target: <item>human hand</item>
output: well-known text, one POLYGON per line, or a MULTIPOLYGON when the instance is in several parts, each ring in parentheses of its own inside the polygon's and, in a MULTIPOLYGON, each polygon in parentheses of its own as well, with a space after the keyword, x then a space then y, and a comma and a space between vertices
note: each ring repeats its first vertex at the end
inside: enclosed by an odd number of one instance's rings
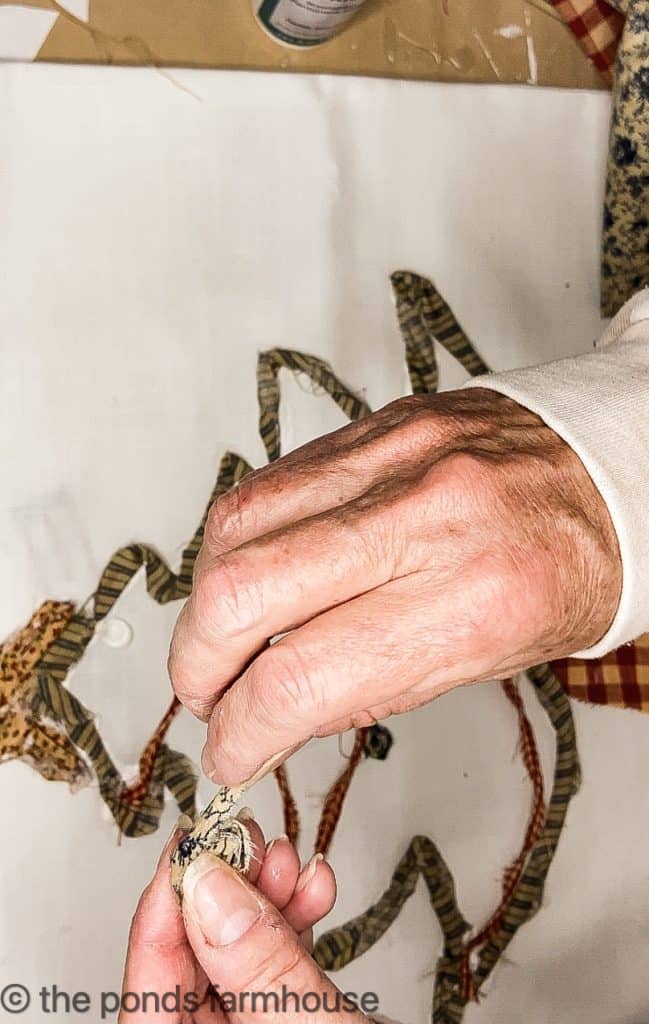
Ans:
POLYGON ((302 997, 308 992, 315 994, 330 1007, 342 1006, 340 1014, 304 1012, 314 1024, 336 1024, 343 1019, 350 1024, 367 1024, 367 1018, 344 1003, 342 993, 324 976, 311 957, 313 925, 329 912, 335 900, 335 880, 330 866, 321 859, 313 859, 301 871, 296 849, 283 837, 265 851, 261 831, 254 821, 246 820, 254 847, 248 881, 208 852, 201 855, 186 871, 182 912, 171 886, 169 858, 182 833, 176 832, 164 849, 153 880, 141 897, 131 928, 123 988, 120 1024, 141 1024, 154 1020, 163 1024, 226 1024, 232 1019, 247 1024, 262 1018, 270 1023, 296 1017, 292 1002, 286 1013, 274 1012, 284 990, 302 997), (155 998, 150 995, 148 1007, 133 1008, 146 992, 155 994, 160 1002, 160 1012, 155 1012, 155 998), (260 993, 253 1008, 251 997, 241 1001, 241 993, 260 993), (212 994, 210 984, 223 996, 221 1004, 212 994), (237 999, 237 1012, 229 1015, 233 997, 237 999))
POLYGON ((572 653, 598 641, 614 617, 621 590, 621 560, 607 507, 575 452, 536 415, 493 390, 476 388, 398 400, 366 419, 318 439, 248 477, 216 502, 209 514, 191 596, 180 615, 172 643, 169 666, 173 686, 181 701, 210 725, 202 762, 208 776, 235 785, 308 740, 409 710, 458 685, 510 675, 533 664, 572 653), (269 647, 269 638, 292 631, 269 647))

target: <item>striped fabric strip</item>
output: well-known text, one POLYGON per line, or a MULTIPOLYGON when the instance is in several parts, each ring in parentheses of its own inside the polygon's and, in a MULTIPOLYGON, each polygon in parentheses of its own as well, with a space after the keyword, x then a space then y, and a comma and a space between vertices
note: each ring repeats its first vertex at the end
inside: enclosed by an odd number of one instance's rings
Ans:
POLYGON ((113 762, 95 724, 92 713, 64 685, 68 672, 81 659, 99 624, 110 612, 138 571, 144 567, 147 593, 160 605, 187 597, 191 591, 194 564, 201 544, 208 510, 215 499, 235 485, 252 469, 240 456, 228 452, 222 459, 216 483, 198 527, 182 554, 179 572, 175 573, 151 546, 139 543, 130 544, 116 551, 102 572, 95 593, 87 604, 92 612, 77 611, 37 664, 32 686, 31 703, 34 718, 55 721, 91 766, 98 780, 100 792, 122 833, 128 836, 144 835, 156 829, 164 804, 164 788, 169 788, 182 812, 193 815, 195 810, 196 771, 191 761, 184 755, 169 748, 161 741, 173 715, 168 712, 146 749, 140 763, 140 779, 134 784, 127 784, 113 762), (145 786, 141 786, 143 770, 145 786))
POLYGON ((405 342, 407 361, 413 393, 435 393, 438 387, 438 373, 434 349, 434 341, 438 343, 464 367, 471 376, 477 376, 488 372, 488 368, 460 325, 450 307, 430 280, 411 272, 399 271, 390 275, 396 302, 398 323, 405 342))
POLYGON ((284 368, 296 374, 305 374, 314 385, 327 393, 351 421, 366 417, 371 411, 367 403, 344 384, 325 361, 297 351, 284 349, 273 349, 259 354, 257 369, 257 380, 259 415, 259 431, 270 463, 279 458, 281 453, 279 414, 280 398, 279 371, 284 368))
MULTIPOLYGON (((478 935, 475 964, 466 953, 473 949, 470 927, 459 910, 452 875, 432 840, 420 835, 411 841, 382 897, 364 913, 320 937, 315 950, 316 960, 328 970, 342 967, 377 942, 394 921, 422 875, 444 936, 443 952, 437 964, 432 1020, 438 1024, 461 1020, 468 1000, 475 999, 517 930, 537 912, 571 799, 581 779, 570 701, 552 668, 544 664, 528 671, 537 697, 547 714, 557 737, 553 788, 546 810, 537 791, 522 855, 508 871, 509 889, 499 908, 478 935)), ((138 571, 144 567, 147 591, 159 604, 185 597, 191 592, 193 567, 203 536, 207 509, 175 572, 149 545, 135 543, 123 547, 109 560, 87 609, 73 614, 39 662, 33 698, 35 712, 59 724, 95 770, 102 795, 123 833, 138 836, 157 827, 167 787, 182 810, 194 815, 195 774, 191 762, 161 741, 175 711, 172 703, 142 757, 150 776, 148 785, 126 785, 114 765, 89 712, 64 686, 67 673, 83 654, 99 622, 105 617, 138 571)), ((413 392, 433 394, 439 386, 435 347, 439 343, 474 376, 488 369, 433 283, 420 275, 400 270, 391 279, 413 392)), ((313 384, 327 392, 350 419, 360 419, 371 413, 368 404, 342 383, 325 362, 292 350, 274 349, 259 356, 257 375, 261 434, 270 462, 281 455, 279 420, 279 370, 306 374, 313 384)), ((382 758, 390 747, 389 732, 381 739, 377 726, 376 744, 363 748, 363 729, 356 734, 355 759, 331 789, 322 825, 327 846, 340 815, 352 772, 362 753, 382 758)), ((210 502, 241 480, 252 467, 230 452, 224 457, 210 502)), ((523 735, 527 771, 539 772, 531 727, 523 735)), ((298 831, 297 809, 293 800, 289 815, 291 830, 298 831)), ((292 799, 285 770, 279 781, 285 789, 285 808, 292 799)), ((525 717, 521 703, 515 700, 520 726, 525 717)))
MULTIPOLYGON (((511 876, 513 887, 483 930, 484 940, 477 948, 477 965, 472 969, 468 953, 476 947, 467 933, 471 930, 458 908, 452 876, 431 838, 415 836, 396 868, 390 884, 378 901, 362 914, 320 936, 313 954, 323 969, 338 970, 367 950, 385 934, 414 890, 420 873, 423 877, 444 936, 444 949, 437 964, 432 1017, 434 1024, 460 1023, 468 1000, 478 998, 480 990, 519 928, 534 916, 541 903, 545 882, 563 827, 569 802, 579 787, 580 773, 574 726, 569 700, 549 665, 535 667, 529 674, 538 697, 556 733, 556 754, 554 783, 547 810, 538 801, 537 788, 520 864, 511 876), (542 827, 537 819, 543 814, 542 827)), ((438 384, 435 342, 442 345, 473 375, 486 373, 487 367, 432 282, 414 273, 399 271, 391 278, 413 392, 421 394, 436 392, 438 384)), ((535 750, 526 750, 534 771, 538 773, 538 756, 535 750)), ((529 728, 524 737, 528 745, 534 741, 528 719, 522 715, 529 728)), ((517 706, 520 727, 522 709, 517 706)))
POLYGON ((314 957, 324 970, 339 970, 369 949, 385 934, 414 890, 420 874, 425 879, 432 905, 444 934, 444 950, 437 964, 432 1021, 436 1024, 462 1020, 465 1007, 470 998, 475 998, 519 928, 535 915, 541 904, 546 879, 562 831, 569 802, 580 786, 580 772, 574 725, 569 699, 548 665, 532 668, 529 674, 540 702, 547 714, 556 734, 556 758, 553 788, 542 830, 530 853, 523 873, 496 927, 480 951, 468 990, 463 990, 463 966, 470 928, 458 908, 452 876, 433 840, 424 836, 415 836, 395 870, 390 884, 378 901, 364 912, 346 923, 323 934, 315 944, 314 957))

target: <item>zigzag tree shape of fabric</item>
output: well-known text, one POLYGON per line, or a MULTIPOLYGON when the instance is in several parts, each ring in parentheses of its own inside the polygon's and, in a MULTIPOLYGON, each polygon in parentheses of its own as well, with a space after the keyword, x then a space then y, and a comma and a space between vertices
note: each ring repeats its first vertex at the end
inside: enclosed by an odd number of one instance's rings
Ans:
MULTIPOLYGON (((191 540, 183 552, 179 572, 175 573, 154 549, 143 543, 134 543, 119 549, 111 558, 102 573, 96 591, 84 607, 72 616, 66 627, 48 649, 36 667, 31 696, 32 715, 37 718, 54 721, 64 729, 70 740, 92 766, 98 780, 100 793, 122 833, 128 836, 139 836, 156 830, 164 804, 164 788, 169 788, 182 812, 193 816, 195 810, 196 772, 190 759, 160 741, 149 746, 148 777, 137 787, 129 786, 115 766, 96 726, 91 712, 64 685, 69 672, 81 659, 99 624, 109 613, 137 572, 144 567, 147 593, 158 603, 162 604, 188 597, 191 591, 194 562, 201 544, 208 509, 214 500, 233 486, 252 468, 243 458, 228 452, 222 459, 216 483, 206 510, 191 540)), ((174 702, 160 725, 166 730, 174 713, 174 702)))
MULTIPOLYGON (((173 700, 141 757, 139 779, 128 785, 117 769, 94 722, 93 714, 64 686, 68 673, 81 659, 99 624, 111 611, 135 575, 144 567, 147 592, 159 605, 185 598, 191 593, 194 563, 201 545, 207 513, 218 496, 237 484, 253 467, 234 453, 226 453, 222 460, 217 481, 198 528, 182 554, 180 569, 176 574, 150 545, 135 542, 115 551, 102 573, 96 590, 81 610, 74 612, 62 632, 56 637, 36 666, 29 699, 34 720, 55 722, 96 773, 101 795, 123 834, 134 837, 156 830, 164 805, 164 787, 170 790, 183 813, 195 816, 196 771, 188 757, 169 748, 162 740, 180 704, 173 700)), ((369 413, 369 408, 351 393, 322 360, 287 350, 273 350, 260 356, 259 369, 260 409, 273 430, 273 410, 279 410, 278 372, 282 365, 296 372, 307 372, 311 379, 330 393, 345 412, 354 417, 369 413)), ((318 833, 318 848, 325 852, 331 843, 351 777, 362 755, 384 759, 392 741, 387 729, 378 726, 360 731, 348 766, 343 770, 326 797, 318 833)), ((286 831, 295 842, 299 831, 299 814, 289 788, 284 767, 275 772, 283 801, 286 831)), ((275 442, 279 447, 279 422, 274 423, 275 442)))
MULTIPOLYGON (((338 970, 373 946, 387 931, 414 890, 420 873, 423 877, 444 937, 443 953, 437 964, 432 1017, 434 1024, 459 1024, 469 999, 477 999, 482 986, 519 928, 537 912, 541 903, 546 877, 557 847, 569 803, 579 786, 580 774, 573 717, 568 698, 549 666, 545 665, 530 669, 528 675, 556 733, 556 758, 553 788, 546 814, 541 817, 542 805, 536 800, 522 852, 505 875, 503 900, 484 928, 473 939, 467 934, 472 930, 459 910, 451 873, 431 838, 415 836, 397 867, 388 888, 376 904, 346 924, 325 933, 316 944, 314 954, 319 965, 328 970, 338 970), (470 956, 474 951, 478 963, 473 968, 470 956)), ((436 392, 439 381, 434 342, 442 344, 473 376, 485 373, 488 369, 431 281, 401 270, 391 277, 413 391, 419 394, 436 392)), ((518 709, 526 764, 539 763, 531 728, 519 704, 518 709)), ((271 425, 269 435, 272 445, 275 436, 271 425)))
MULTIPOLYGON (((458 909, 452 877, 433 841, 420 836, 413 839, 382 898, 366 912, 320 938, 314 951, 320 965, 336 970, 371 947, 384 934, 414 890, 419 874, 423 875, 444 936, 444 949, 437 968, 432 1019, 439 1024, 461 1021, 467 1001, 475 997, 518 928, 538 911, 545 881, 564 822, 568 804, 580 781, 574 726, 569 701, 549 666, 540 666, 529 671, 537 695, 556 731, 556 762, 554 784, 548 808, 541 823, 542 791, 536 797, 522 852, 506 873, 503 900, 484 928, 471 939, 470 928, 458 909), (468 955, 475 951, 475 968, 468 955)), ((145 568, 147 592, 160 604, 186 597, 191 593, 193 565, 201 543, 208 509, 183 555, 177 575, 149 545, 133 544, 118 550, 106 566, 92 600, 72 618, 38 664, 32 696, 33 713, 61 722, 74 745, 83 751, 99 777, 101 793, 124 834, 138 835, 154 830, 160 815, 165 785, 174 793, 181 809, 193 815, 195 778, 190 761, 161 743, 162 729, 173 714, 173 704, 157 730, 158 742, 148 746, 150 777, 146 786, 128 786, 115 768, 87 709, 63 685, 69 670, 82 656, 100 621, 109 613, 138 569, 145 568)), ((439 385, 434 343, 444 346, 473 376, 488 370, 433 283, 417 275, 399 270, 391 278, 412 386, 416 394, 433 393, 439 385)), ((270 462, 280 456, 279 401, 279 369, 306 374, 317 386, 323 388, 350 419, 359 419, 371 413, 368 404, 344 385, 324 361, 292 350, 274 349, 259 356, 258 373, 260 431, 270 462)), ((363 753, 383 758, 392 742, 386 729, 358 730, 350 762, 326 796, 316 846, 324 851, 330 844, 355 767, 363 753)), ((210 502, 236 484, 252 467, 230 452, 224 457, 210 502)), ((526 764, 532 778, 536 758, 533 735, 519 701, 517 707, 526 764)), ((284 768, 277 773, 288 823, 294 837, 300 824, 284 768)))

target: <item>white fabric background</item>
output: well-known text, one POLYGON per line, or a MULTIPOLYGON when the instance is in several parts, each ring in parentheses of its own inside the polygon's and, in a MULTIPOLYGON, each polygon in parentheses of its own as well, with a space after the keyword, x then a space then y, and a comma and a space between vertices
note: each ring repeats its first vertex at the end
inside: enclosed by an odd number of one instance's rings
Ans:
MULTIPOLYGON (((176 71, 173 83, 157 71, 2 66, 0 76, 0 449, 2 453, 0 636, 21 625, 45 597, 84 599, 112 549, 132 539, 147 540, 173 560, 195 527, 226 446, 260 464, 264 454, 256 433, 255 358, 260 348, 288 345, 325 357, 377 407, 407 388, 388 280, 389 271, 408 267, 433 278, 493 369, 588 350, 601 328, 596 312, 600 209, 609 107, 606 95, 536 90, 176 71)), ((585 778, 552 867, 542 912, 521 931, 488 987, 488 999, 465 1014, 468 1024, 644 1024, 649 1019, 647 877, 649 716, 574 706, 585 778)), ((513 713, 494 684, 455 693, 391 725, 397 741, 387 764, 367 763, 359 770, 331 856, 341 887, 331 924, 358 912, 379 894, 413 833, 432 834, 456 875, 462 911, 481 924, 498 898, 500 872, 520 844, 529 805, 513 713)), ((3 814, 1 979, 97 993, 119 987, 129 917, 175 816, 169 806, 160 834, 120 845, 94 789, 72 796, 63 785, 45 783, 23 764, 0 765, 3 814)), ((131 767, 169 697, 163 662, 177 607, 158 608, 146 598, 139 578, 117 610, 135 630, 132 645, 116 651, 96 640, 70 685, 99 716, 101 730, 120 764, 131 767)), ((426 1019, 440 937, 421 887, 382 944, 337 977, 345 987, 378 991, 382 1011, 410 1021, 426 1019)), ((335 739, 311 745, 289 764, 305 822, 303 853, 307 856, 323 792, 340 764, 335 739)), ((341 422, 333 407, 284 378, 283 436, 287 448, 341 422)), ((276 794, 267 779, 250 799, 269 834, 281 831, 276 794)), ((172 727, 171 744, 198 756, 203 730, 185 716, 172 727)), ((530 700, 547 771, 551 771, 552 733, 530 700)), ((460 384, 462 373, 443 359, 444 386, 460 384)), ((32 1008, 29 1021, 52 1020, 32 1008)))

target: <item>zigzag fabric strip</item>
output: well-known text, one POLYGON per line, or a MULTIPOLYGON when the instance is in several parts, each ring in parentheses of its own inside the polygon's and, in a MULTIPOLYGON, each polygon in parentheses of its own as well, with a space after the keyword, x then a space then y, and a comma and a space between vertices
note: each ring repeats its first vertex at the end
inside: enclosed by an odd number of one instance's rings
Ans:
POLYGON ((368 728, 360 728, 356 730, 354 745, 347 764, 325 797, 317 832, 315 843, 315 852, 326 856, 334 836, 342 811, 345 800, 355 772, 363 756, 367 751, 366 739, 368 728))
POLYGON ((358 420, 370 414, 372 410, 363 399, 351 391, 336 375, 326 361, 297 351, 285 349, 273 349, 259 354, 257 369, 257 379, 259 414, 259 431, 270 463, 280 457, 281 451, 279 415, 280 393, 278 376, 280 369, 284 368, 296 374, 304 374, 318 387, 327 393, 350 420, 358 420))
MULTIPOLYGON (((433 1005, 433 1024, 460 1023, 468 1000, 478 998, 479 991, 517 930, 536 913, 541 901, 545 881, 563 825, 568 803, 579 785, 579 770, 573 721, 568 698, 547 665, 531 670, 536 692, 557 734, 557 751, 553 792, 541 827, 542 798, 539 806, 538 779, 539 763, 531 727, 516 694, 507 693, 517 709, 523 758, 534 784, 534 800, 521 854, 506 873, 503 901, 484 927, 473 939, 465 937, 470 928, 458 909, 452 877, 433 841, 425 837, 415 837, 399 863, 387 890, 376 904, 346 924, 325 933, 316 944, 314 957, 324 969, 334 970, 346 965, 377 942, 400 913, 402 906, 414 890, 419 874, 423 875, 444 936, 444 949, 437 965, 433 1005), (471 970, 469 955, 476 947, 480 949, 475 970, 471 970)), ((400 271, 391 277, 413 391, 420 394, 435 392, 439 384, 434 341, 443 345, 473 376, 489 371, 432 282, 416 274, 400 271)))
POLYGON ((479 949, 498 932, 506 912, 514 896, 528 857, 543 830, 546 812, 542 771, 534 734, 517 686, 512 680, 502 680, 500 686, 517 713, 520 739, 520 752, 532 786, 533 798, 528 824, 520 852, 503 873, 503 893, 499 904, 485 925, 466 942, 463 954, 461 995, 467 1000, 477 997, 471 972, 470 959, 474 950, 479 949))
POLYGON ((391 280, 398 322, 406 352, 406 360, 413 394, 431 394, 437 392, 439 384, 439 375, 435 349, 435 339, 424 322, 422 315, 423 287, 425 279, 411 273, 398 271, 391 275, 391 280))
MULTIPOLYGON (((285 369, 295 374, 305 374, 315 386, 327 393, 350 420, 358 420, 370 415, 371 410, 368 404, 341 381, 326 362, 294 350, 274 349, 259 354, 257 369, 258 404, 259 408, 259 431, 270 463, 281 457, 281 442, 279 416, 280 402, 279 371, 285 369)), ((328 850, 341 815, 345 798, 354 773, 365 749, 366 736, 369 730, 356 730, 354 748, 348 765, 344 768, 326 795, 316 836, 315 851, 324 853, 328 850)), ((295 844, 299 837, 299 812, 291 789, 286 767, 282 764, 274 773, 282 802, 285 832, 295 844)))
POLYGON ((387 931, 396 919, 406 901, 414 892, 419 876, 424 876, 433 907, 443 932, 445 953, 452 959, 458 959, 462 951, 462 937, 470 928, 457 907, 453 878, 437 847, 427 836, 415 836, 411 841, 406 852, 397 865, 387 888, 380 898, 364 912, 341 926, 325 932, 317 941, 314 948, 314 959, 324 970, 333 971, 341 969, 371 948, 387 931))
POLYGON ((435 393, 438 388, 438 370, 434 347, 436 341, 464 367, 471 376, 476 376, 489 372, 488 368, 455 317, 450 307, 429 279, 408 271, 397 271, 390 276, 396 303, 397 317, 406 348, 406 357, 413 393, 418 394, 435 393))
POLYGON ((100 792, 122 833, 128 836, 143 835, 156 829, 164 804, 164 787, 168 788, 175 798, 181 811, 192 816, 195 812, 196 773, 191 760, 161 742, 175 711, 173 703, 146 749, 140 764, 148 776, 148 784, 142 787, 142 775, 136 783, 127 784, 115 766, 94 723, 92 713, 63 686, 69 670, 79 661, 93 636, 98 623, 107 616, 138 570, 145 567, 147 593, 159 604, 187 597, 191 591, 194 562, 201 544, 208 510, 214 500, 241 480, 252 469, 247 462, 233 453, 226 453, 221 462, 216 484, 197 530, 182 554, 179 572, 175 574, 164 560, 147 544, 131 544, 116 552, 103 570, 95 593, 86 605, 92 609, 89 614, 82 610, 75 613, 38 662, 32 686, 31 707, 34 718, 52 720, 63 728, 76 749, 81 751, 97 776, 100 792))
POLYGON ((548 666, 539 666, 529 671, 536 693, 556 732, 556 760, 553 790, 542 830, 529 855, 525 869, 497 925, 482 949, 468 988, 463 977, 467 943, 466 935, 470 928, 458 908, 453 880, 449 870, 432 840, 421 836, 415 837, 395 870, 389 886, 379 900, 366 911, 343 925, 327 932, 318 939, 313 953, 318 963, 325 970, 338 970, 371 948, 386 932, 413 891, 420 874, 424 877, 434 909, 444 936, 444 949, 437 965, 432 1020, 436 1024, 461 1021, 469 998, 477 998, 481 987, 520 927, 534 916, 541 903, 546 877, 558 843, 570 799, 578 789, 580 776, 573 719, 568 698, 548 666))

